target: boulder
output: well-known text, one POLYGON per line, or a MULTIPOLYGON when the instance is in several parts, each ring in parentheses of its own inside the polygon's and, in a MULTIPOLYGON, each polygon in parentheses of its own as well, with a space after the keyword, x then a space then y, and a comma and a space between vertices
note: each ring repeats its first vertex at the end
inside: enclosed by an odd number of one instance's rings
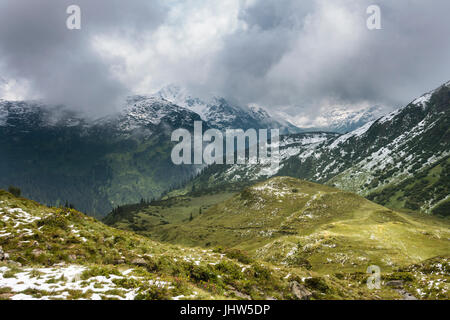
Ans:
POLYGON ((31 253, 35 258, 36 258, 43 254, 44 252, 43 250, 39 249, 33 249, 31 253))
POLYGON ((131 264, 139 266, 147 266, 148 264, 146 260, 142 258, 136 258, 131 261, 131 264))
POLYGON ((296 281, 294 281, 290 283, 290 288, 292 293, 297 299, 302 300, 308 300, 311 298, 312 294, 304 285, 300 284, 296 281))
POLYGON ((22 267, 22 264, 19 262, 9 260, 8 263, 9 265, 17 267, 22 267))
POLYGON ((247 300, 251 300, 252 299, 251 296, 248 295, 240 292, 236 290, 232 291, 232 293, 237 297, 241 299, 247 300))

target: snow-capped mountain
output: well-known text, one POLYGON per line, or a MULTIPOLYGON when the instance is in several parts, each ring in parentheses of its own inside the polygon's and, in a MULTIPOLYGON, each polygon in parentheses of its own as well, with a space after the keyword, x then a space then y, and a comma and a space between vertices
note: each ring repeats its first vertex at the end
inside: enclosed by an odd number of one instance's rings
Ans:
POLYGON ((369 108, 357 110, 355 111, 343 109, 343 108, 331 110, 323 115, 327 124, 325 127, 319 127, 320 130, 324 130, 333 132, 344 133, 350 132, 359 128, 370 122, 375 120, 382 116, 384 112, 383 108, 379 106, 374 106, 369 108))
POLYGON ((120 135, 128 135, 146 133, 147 137, 155 133, 161 133, 162 129, 167 134, 178 128, 184 128, 189 129, 193 128, 194 121, 201 121, 200 116, 196 113, 166 100, 147 96, 132 96, 127 98, 126 104, 123 110, 119 112, 97 120, 93 122, 96 128, 108 127, 114 130, 120 135))
POLYGON ((222 97, 213 96, 209 98, 203 99, 197 97, 193 97, 186 89, 175 85, 171 85, 165 87, 153 95, 153 97, 172 102, 177 105, 188 109, 196 113, 212 127, 217 128, 222 130, 230 128, 231 129, 240 128, 245 130, 251 128, 258 129, 262 128, 273 129, 280 129, 280 133, 295 133, 301 130, 288 121, 271 116, 266 110, 261 107, 256 105, 240 106, 234 104, 222 97))
POLYGON ((7 101, 0 101, 0 189, 13 185, 19 186, 25 196, 54 206, 68 201, 93 215, 100 216, 110 211, 114 206, 160 196, 162 192, 189 179, 199 169, 195 166, 175 166, 170 158, 173 145, 169 136, 173 130, 180 128, 192 129, 194 121, 200 121, 199 115, 187 109, 159 99, 148 97, 135 96, 128 99, 122 111, 101 119, 93 120, 84 115, 77 114, 60 106, 47 106, 39 102, 7 101))
POLYGON ((215 166, 206 171, 209 176, 196 178, 204 185, 211 185, 238 181, 242 182, 259 180, 275 175, 286 175, 334 185, 340 188, 362 194, 381 203, 429 212, 433 212, 448 202, 448 176, 450 172, 450 82, 422 96, 406 106, 378 119, 367 123, 358 129, 342 135, 315 135, 312 143, 298 143, 297 139, 307 141, 302 134, 284 138, 280 143, 281 163, 277 170, 264 165, 251 165, 215 166), (420 197, 410 195, 418 190, 414 188, 420 188, 420 197))
MULTIPOLYGON (((386 112, 385 108, 378 106, 371 106, 373 107, 353 109, 344 107, 335 107, 322 112, 319 116, 311 119, 300 121, 297 126, 301 127, 303 132, 315 132, 320 131, 341 133, 343 134, 354 130, 363 126, 367 123, 375 120, 383 116, 386 112)), ((288 117, 285 114, 284 117, 288 117)))

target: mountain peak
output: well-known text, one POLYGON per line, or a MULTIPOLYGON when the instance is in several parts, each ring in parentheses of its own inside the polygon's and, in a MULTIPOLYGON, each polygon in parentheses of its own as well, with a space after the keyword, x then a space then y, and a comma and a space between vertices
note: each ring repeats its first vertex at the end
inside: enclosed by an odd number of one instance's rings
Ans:
POLYGON ((246 130, 251 128, 258 129, 264 128, 271 129, 279 129, 283 133, 294 133, 300 130, 287 121, 280 120, 271 116, 264 108, 255 104, 243 105, 239 105, 232 102, 227 98, 216 95, 212 95, 207 98, 194 97, 187 89, 175 84, 164 87, 152 96, 158 99, 162 99, 197 113, 203 120, 209 123, 211 127, 220 129, 239 128, 246 130))

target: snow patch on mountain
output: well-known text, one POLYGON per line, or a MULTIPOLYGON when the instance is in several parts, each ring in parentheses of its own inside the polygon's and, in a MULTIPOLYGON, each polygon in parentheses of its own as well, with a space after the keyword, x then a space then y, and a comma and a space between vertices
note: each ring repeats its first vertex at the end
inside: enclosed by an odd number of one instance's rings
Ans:
POLYGON ((223 97, 211 95, 209 98, 200 98, 192 96, 186 89, 176 85, 170 85, 163 88, 152 96, 156 98, 172 102, 172 103, 190 110, 200 115, 202 120, 208 122, 210 126, 219 129, 240 128, 245 129, 254 128, 256 129, 261 128, 280 129, 280 133, 295 133, 301 131, 289 121, 280 118, 271 114, 261 106, 256 104, 250 104, 242 106, 232 103, 223 97))
POLYGON ((371 127, 374 123, 376 121, 372 121, 367 123, 361 127, 353 131, 343 135, 336 139, 332 144, 328 146, 328 149, 334 149, 340 145, 346 142, 351 138, 358 137, 360 137, 366 133, 371 127))
POLYGON ((301 127, 303 131, 320 131, 335 132, 344 134, 352 131, 364 125, 381 117, 386 112, 385 108, 379 106, 354 108, 342 106, 343 107, 327 107, 322 109, 320 114, 315 118, 311 119, 309 115, 302 116, 294 123, 298 126, 301 127))

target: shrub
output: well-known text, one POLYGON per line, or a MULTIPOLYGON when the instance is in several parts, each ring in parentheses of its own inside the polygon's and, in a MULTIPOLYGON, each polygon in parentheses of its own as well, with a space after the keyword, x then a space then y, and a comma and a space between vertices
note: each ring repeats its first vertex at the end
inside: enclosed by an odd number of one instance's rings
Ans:
POLYGON ((68 223, 66 219, 63 216, 54 214, 38 221, 38 227, 42 226, 51 227, 64 230, 68 230, 68 223))
POLYGON ((309 278, 305 280, 305 282, 306 286, 312 289, 314 289, 324 293, 328 292, 330 289, 324 279, 317 277, 312 277, 314 278, 309 278))
POLYGON ((135 300, 168 300, 172 297, 171 296, 168 289, 164 287, 152 286, 148 289, 140 292, 136 295, 135 300))
POLYGON ((227 261, 221 261, 221 262, 216 265, 215 264, 215 269, 220 273, 224 274, 228 277, 232 279, 241 279, 242 277, 241 268, 237 265, 227 261))
POLYGON ((217 276, 209 267, 202 266, 190 265, 190 267, 188 271, 189 273, 189 277, 195 281, 199 282, 201 281, 206 282, 214 280, 216 280, 217 276))
POLYGON ((81 279, 83 280, 87 280, 90 278, 99 276, 103 276, 108 278, 111 274, 119 276, 123 275, 117 270, 117 269, 112 266, 96 266, 84 271, 81 275, 81 279))
POLYGON ((255 278, 262 280, 270 280, 271 276, 271 273, 269 269, 261 265, 254 264, 252 267, 253 267, 254 275, 255 278))
POLYGON ((229 249, 225 251, 225 254, 228 258, 237 260, 238 261, 245 264, 250 264, 254 261, 247 255, 247 253, 238 249, 229 249))

